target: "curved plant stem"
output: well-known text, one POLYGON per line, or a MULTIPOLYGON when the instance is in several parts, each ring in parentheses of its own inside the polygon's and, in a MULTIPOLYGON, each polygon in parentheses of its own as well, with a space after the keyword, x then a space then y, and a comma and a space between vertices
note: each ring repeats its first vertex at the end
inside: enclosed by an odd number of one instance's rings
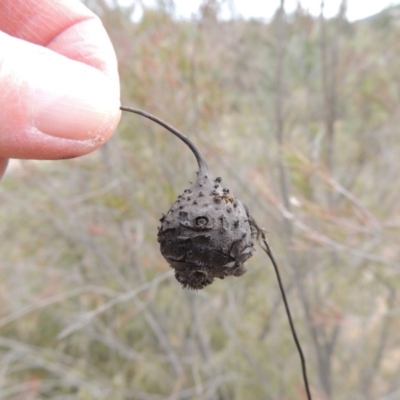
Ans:
POLYGON ((257 232, 257 239, 259 243, 261 248, 266 252, 272 263, 274 268, 280 290, 285 308, 289 323, 293 338, 298 351, 301 363, 304 384, 308 400, 312 400, 312 398, 308 380, 305 357, 300 344, 296 331, 292 317, 288 301, 286 296, 281 277, 278 266, 273 255, 271 250, 267 242, 266 237, 262 229, 257 224, 250 215, 250 221, 254 228, 257 232))
MULTIPOLYGON (((308 400, 312 400, 307 374, 305 358, 297 335, 284 289, 279 270, 263 231, 248 213, 250 222, 255 231, 256 231, 257 239, 261 247, 267 254, 273 264, 286 312, 293 338, 300 357, 303 376, 303 379, 308 400)), ((199 166, 199 174, 205 175, 209 174, 209 170, 204 158, 198 148, 192 143, 190 139, 174 128, 165 122, 154 116, 146 112, 134 108, 121 106, 120 110, 131 112, 145 117, 159 124, 183 141, 191 150, 195 156, 199 166)))
POLYGON ((134 113, 145 117, 153 121, 162 126, 180 139, 188 146, 195 156, 198 163, 199 169, 199 175, 205 175, 209 174, 209 170, 206 162, 203 156, 200 151, 189 138, 184 135, 176 129, 170 125, 158 118, 144 111, 130 107, 121 106, 120 108, 122 111, 126 111, 134 113))

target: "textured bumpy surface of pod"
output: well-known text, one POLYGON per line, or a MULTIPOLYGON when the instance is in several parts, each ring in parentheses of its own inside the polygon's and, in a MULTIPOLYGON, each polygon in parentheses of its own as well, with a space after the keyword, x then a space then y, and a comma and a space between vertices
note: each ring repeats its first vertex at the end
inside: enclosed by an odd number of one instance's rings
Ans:
POLYGON ((200 171, 196 180, 189 189, 179 196, 166 215, 161 218, 158 233, 161 253, 175 271, 176 279, 185 287, 198 290, 212 283, 215 278, 223 278, 230 275, 241 276, 246 272, 245 262, 253 255, 254 249, 252 239, 252 231, 248 214, 244 205, 220 185, 221 178, 213 179, 207 171, 200 171))

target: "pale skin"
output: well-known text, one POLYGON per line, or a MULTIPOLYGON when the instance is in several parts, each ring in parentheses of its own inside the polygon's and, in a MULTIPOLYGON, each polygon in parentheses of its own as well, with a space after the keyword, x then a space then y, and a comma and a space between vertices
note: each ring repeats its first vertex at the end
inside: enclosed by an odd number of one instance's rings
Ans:
POLYGON ((59 159, 77 157, 88 153, 98 148, 111 136, 120 119, 119 82, 116 56, 110 40, 100 20, 89 10, 77 0, 0 0, 0 177, 4 174, 9 158, 31 159, 59 159))

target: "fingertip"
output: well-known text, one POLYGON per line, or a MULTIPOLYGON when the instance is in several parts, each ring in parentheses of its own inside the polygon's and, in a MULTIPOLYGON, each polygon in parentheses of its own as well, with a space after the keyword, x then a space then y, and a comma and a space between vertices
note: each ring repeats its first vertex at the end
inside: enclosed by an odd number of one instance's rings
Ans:
POLYGON ((66 139, 81 140, 104 138, 109 136, 109 132, 119 119, 119 92, 112 81, 106 75, 90 66, 58 56, 51 60, 43 60, 32 72, 32 125, 44 134, 66 139))
POLYGON ((92 66, 73 60, 49 50, 14 38, 6 37, 0 33, 0 42, 4 44, 0 59, 0 80, 2 87, 0 98, 0 158, 21 158, 44 159, 69 158, 86 154, 96 149, 108 139, 116 128, 120 118, 119 83, 92 66))

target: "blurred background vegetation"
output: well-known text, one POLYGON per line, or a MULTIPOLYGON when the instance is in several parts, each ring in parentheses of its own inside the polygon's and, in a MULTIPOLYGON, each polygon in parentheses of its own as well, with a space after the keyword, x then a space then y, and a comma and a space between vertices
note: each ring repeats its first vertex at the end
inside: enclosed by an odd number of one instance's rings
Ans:
MULTIPOLYGON (((133 22, 131 16, 139 1, 128 7, 100 0, 89 0, 85 3, 99 15, 112 38, 120 64, 123 104, 135 106, 159 116, 191 137, 203 151, 213 172, 233 194, 245 202, 260 225, 264 226, 279 263, 308 365, 314 399, 400 400, 399 236, 400 226, 399 156, 400 92, 400 11, 395 6, 367 20, 348 22, 344 0, 335 18, 314 17, 300 7, 292 14, 284 13, 284 1, 271 20, 220 19, 221 1, 205 0, 192 20, 175 19, 173 1, 159 1, 157 8, 145 9, 140 21, 133 22)), ((273 270, 265 254, 260 251, 249 261, 247 275, 216 282, 199 293, 181 289, 158 250, 156 235, 158 220, 196 174, 195 158, 183 144, 155 124, 134 115, 124 115, 115 137, 100 150, 80 159, 55 162, 14 162, 1 183, 0 338, 0 399, 131 400, 188 399, 233 400, 258 399, 285 400, 305 398, 298 356, 294 347, 273 270)))

